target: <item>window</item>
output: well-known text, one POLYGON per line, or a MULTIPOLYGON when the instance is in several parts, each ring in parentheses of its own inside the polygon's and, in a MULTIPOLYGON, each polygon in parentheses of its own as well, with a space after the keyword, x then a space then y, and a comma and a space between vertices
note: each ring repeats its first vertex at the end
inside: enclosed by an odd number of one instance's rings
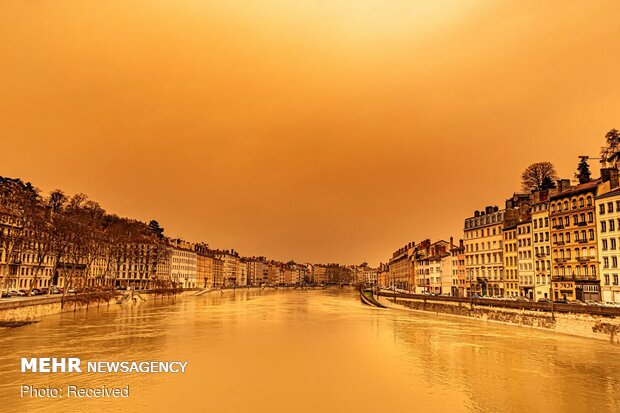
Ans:
POLYGON ((607 212, 609 213, 613 212, 613 202, 608 202, 607 205, 607 212))
POLYGON ((579 204, 580 208, 583 208, 585 203, 584 200, 584 199, 582 196, 579 200, 579 204))
POLYGON ((610 249, 612 250, 616 250, 616 240, 615 238, 611 238, 610 241, 610 249))
POLYGON ((600 204, 599 207, 599 212, 601 215, 605 214, 605 206, 604 204, 600 204))
POLYGON ((615 231, 615 220, 609 220, 609 231, 615 231))
POLYGON ((617 256, 613 256, 612 259, 612 268, 617 268, 618 266, 618 261, 617 256))
POLYGON ((608 257, 604 257, 603 262, 603 267, 605 268, 609 268, 609 259, 608 257))
POLYGON ((603 221, 601 223, 601 232, 606 232, 606 223, 607 222, 603 221))

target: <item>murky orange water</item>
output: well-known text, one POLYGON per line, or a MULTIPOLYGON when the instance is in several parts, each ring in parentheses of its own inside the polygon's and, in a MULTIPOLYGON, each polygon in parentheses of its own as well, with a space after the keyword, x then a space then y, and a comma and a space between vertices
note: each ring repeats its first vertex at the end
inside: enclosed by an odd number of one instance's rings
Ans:
POLYGON ((0 332, 0 411, 46 412, 125 411, 292 412, 547 412, 620 412, 620 349, 606 343, 514 327, 391 310, 379 310, 362 306, 353 290, 329 290, 228 292, 132 306, 118 305, 47 317, 40 323, 0 332), (189 360, 187 374, 20 374, 19 357, 75 356, 85 360, 189 360), (81 399, 20 399, 19 391, 22 384, 41 386, 130 386, 130 398, 121 400, 81 399))

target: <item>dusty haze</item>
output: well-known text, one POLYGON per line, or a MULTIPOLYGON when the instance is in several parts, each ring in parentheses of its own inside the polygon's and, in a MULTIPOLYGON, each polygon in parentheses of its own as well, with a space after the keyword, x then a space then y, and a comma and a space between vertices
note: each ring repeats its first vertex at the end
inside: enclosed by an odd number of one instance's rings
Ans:
POLYGON ((549 159, 563 177, 572 177, 580 154, 597 155, 607 129, 620 128, 620 29, 618 1, 560 1, 541 4, 537 1, 445 1, 432 6, 425 1, 120 1, 90 2, 58 1, 0 2, 0 131, 2 138, 1 175, 28 179, 46 191, 59 187, 68 192, 85 192, 111 212, 146 220, 157 218, 169 235, 205 241, 217 248, 234 248, 244 255, 262 255, 285 260, 357 263, 366 260, 375 264, 407 241, 461 235, 464 218, 476 208, 499 203, 519 188, 519 174, 529 163, 549 159))

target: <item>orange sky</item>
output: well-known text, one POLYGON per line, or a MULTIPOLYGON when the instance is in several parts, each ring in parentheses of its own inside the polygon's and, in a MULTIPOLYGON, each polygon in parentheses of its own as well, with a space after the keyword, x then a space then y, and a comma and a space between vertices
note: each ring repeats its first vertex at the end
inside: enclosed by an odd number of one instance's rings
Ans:
POLYGON ((620 128, 620 1, 474 1, 311 0, 232 1, 4 1, 0 2, 0 175, 24 178, 46 191, 59 187, 70 193, 85 192, 111 212, 146 220, 157 218, 170 236, 206 242, 217 248, 235 248, 245 255, 261 255, 284 260, 377 264, 407 241, 461 236, 464 217, 487 204, 500 204, 519 187, 519 174, 529 163, 549 159, 563 176, 572 177, 580 154, 597 155, 607 129, 620 128))

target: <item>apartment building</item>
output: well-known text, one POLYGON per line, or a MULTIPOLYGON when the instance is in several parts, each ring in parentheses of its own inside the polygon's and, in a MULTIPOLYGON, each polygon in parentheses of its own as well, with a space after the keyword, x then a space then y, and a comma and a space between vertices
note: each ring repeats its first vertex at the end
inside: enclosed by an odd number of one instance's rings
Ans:
POLYGON ((532 236, 532 223, 530 218, 525 221, 518 223, 516 227, 517 245, 518 280, 519 284, 519 295, 532 300, 534 299, 534 258, 532 236))
POLYGON ((504 291, 499 295, 510 297, 515 297, 519 296, 519 291, 518 256, 517 245, 518 247, 517 236, 517 225, 515 224, 504 227, 503 232, 503 248, 504 272, 505 276, 504 283, 504 291))
POLYGON ((457 282, 457 283, 455 292, 453 287, 452 295, 454 296, 465 297, 467 289, 466 283, 467 281, 465 269, 465 248, 463 240, 461 239, 458 246, 453 245, 450 251, 453 260, 452 267, 453 275, 457 282))
POLYGON ((394 252, 388 263, 389 269, 389 277, 391 281, 391 286, 398 289, 412 291, 415 285, 414 270, 412 259, 415 247, 415 243, 411 242, 394 252))
POLYGON ((601 299, 606 302, 615 302, 620 303, 620 192, 620 188, 616 187, 610 191, 596 197, 596 223, 598 231, 598 251, 600 255, 600 270, 601 274, 600 279, 601 299))
POLYGON ((537 194, 536 202, 532 206, 532 210, 531 221, 532 221, 534 264, 534 299, 537 300, 551 297, 550 289, 551 275, 551 247, 550 234, 549 211, 548 192, 545 191, 537 194))
POLYGON ((595 215, 595 200, 600 180, 592 181, 574 186, 570 186, 568 180, 558 181, 559 192, 550 197, 549 208, 552 262, 552 291, 554 299, 583 300, 591 300, 600 301, 600 282, 597 250, 598 246, 595 215))
POLYGON ((465 265, 467 280, 470 287, 468 294, 493 295, 504 295, 503 233, 505 210, 501 210, 497 207, 488 206, 482 211, 475 211, 473 216, 465 219, 464 229, 465 265))

